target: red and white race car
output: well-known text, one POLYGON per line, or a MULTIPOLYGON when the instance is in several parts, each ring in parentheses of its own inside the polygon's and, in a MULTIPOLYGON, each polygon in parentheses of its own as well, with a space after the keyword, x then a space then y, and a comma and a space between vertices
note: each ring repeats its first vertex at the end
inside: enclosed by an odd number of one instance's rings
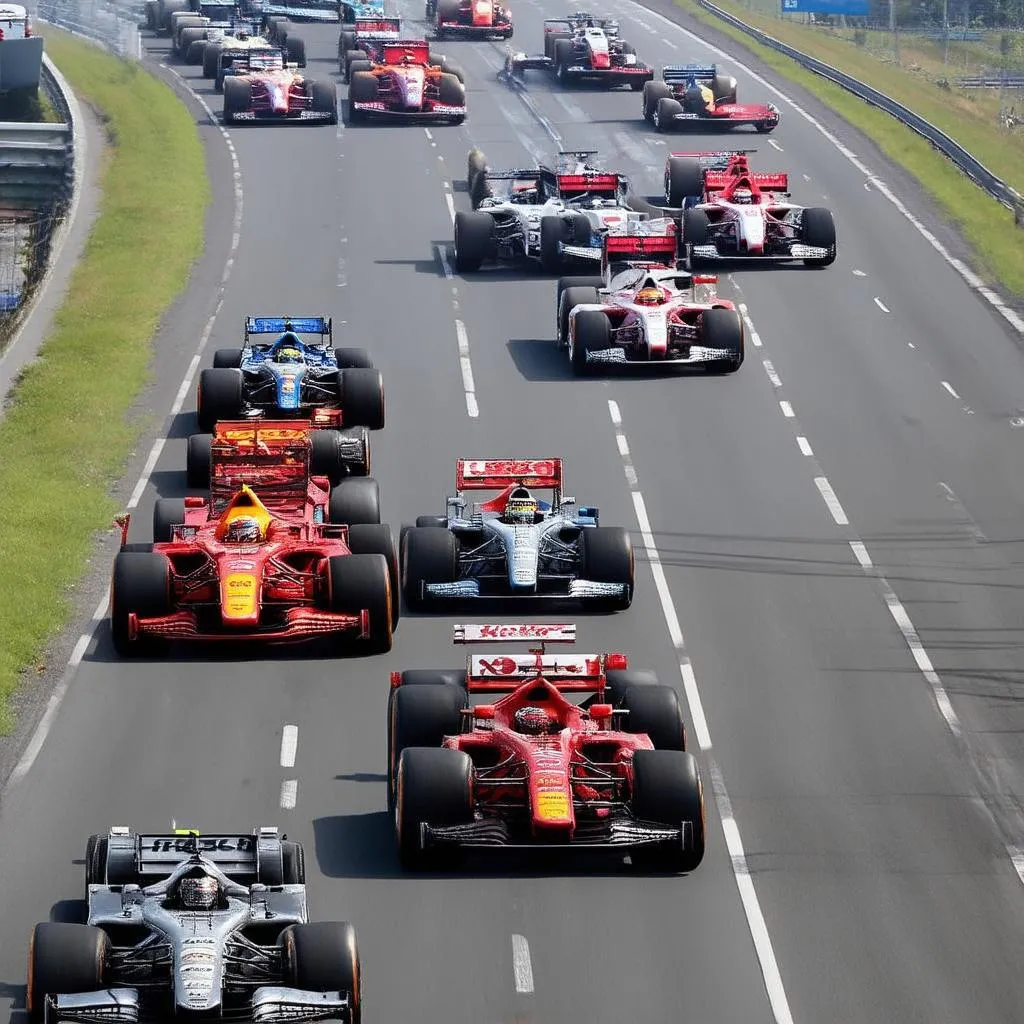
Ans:
POLYGON ((442 39, 449 35, 476 38, 512 38, 514 30, 510 12, 506 6, 493 0, 426 0, 426 19, 433 20, 435 38, 442 39))
POLYGON ((381 61, 370 64, 353 61, 349 66, 349 118, 354 122, 381 117, 406 120, 438 120, 460 125, 465 119, 467 110, 464 86, 457 75, 436 64, 425 39, 384 43, 381 61))
POLYGON ((716 296, 716 276, 695 276, 678 266, 678 227, 669 218, 639 222, 631 226, 629 234, 608 235, 603 239, 602 276, 563 278, 558 282, 556 313, 558 346, 568 351, 574 374, 585 375, 597 366, 652 365, 702 366, 713 372, 735 372, 744 360, 744 325, 732 302, 716 296))
POLYGON ((545 644, 574 642, 577 628, 572 623, 455 625, 455 643, 535 643, 529 653, 471 654, 463 670, 416 669, 392 672, 388 710, 388 791, 402 863, 417 870, 465 851, 531 850, 630 856, 634 869, 676 872, 695 871, 705 854, 705 819, 702 782, 696 759, 687 751, 681 702, 675 691, 644 672, 630 671, 625 654, 546 653, 545 644))
POLYGON ((745 151, 725 152, 672 153, 667 159, 665 173, 665 195, 669 206, 684 206, 682 224, 683 242, 691 269, 701 261, 748 259, 783 261, 802 260, 806 266, 824 267, 836 259, 836 232, 832 212, 824 208, 805 208, 789 201, 789 181, 786 173, 756 173, 751 171, 745 151))
POLYGON ((283 51, 269 47, 263 50, 252 49, 234 60, 224 79, 223 121, 228 124, 242 121, 281 120, 316 120, 336 125, 338 118, 337 95, 333 81, 311 79, 299 72, 294 65, 285 65, 283 51))
POLYGON ((735 78, 718 74, 716 65, 687 64, 663 67, 662 82, 647 82, 643 92, 643 117, 660 132, 682 129, 705 131, 712 127, 728 129, 743 126, 753 126, 760 134, 774 131, 780 120, 780 112, 774 104, 742 104, 737 102, 737 84, 735 78))

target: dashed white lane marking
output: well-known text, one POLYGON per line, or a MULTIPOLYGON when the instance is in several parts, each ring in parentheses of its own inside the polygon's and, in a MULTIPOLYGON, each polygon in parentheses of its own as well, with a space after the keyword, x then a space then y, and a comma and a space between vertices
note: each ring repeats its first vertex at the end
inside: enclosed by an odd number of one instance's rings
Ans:
POLYGON ((786 418, 793 418, 795 414, 792 406, 790 402, 786 400, 781 400, 779 403, 781 411, 786 418))
POLYGON ((889 309, 882 301, 879 297, 875 296, 873 300, 877 307, 884 313, 890 313, 889 309))
POLYGON ((780 152, 784 152, 783 148, 773 139, 768 139, 768 144, 772 146, 775 149, 780 152))
POLYGON ((854 276, 861 277, 867 277, 866 273, 859 269, 854 268, 852 272, 854 276))
POLYGON ((782 381, 770 360, 763 360, 763 365, 770 381, 775 388, 782 388, 782 381))
POLYGON ((294 809, 297 802, 297 780, 283 780, 281 788, 279 804, 281 808, 287 810, 294 809))
POLYGON ((953 505, 958 514, 966 521, 965 528, 974 540, 979 543, 987 542, 988 538, 966 508, 952 488, 948 483, 940 481, 939 486, 945 495, 948 502, 953 505))
POLYGON ((455 324, 461 373, 468 416, 472 418, 480 416, 475 392, 475 384, 470 357, 468 337, 464 321, 457 319, 455 324))
POLYGON ((437 245, 435 248, 442 270, 446 279, 453 280, 453 274, 447 253, 448 251, 448 246, 437 245))
POLYGON ((433 136, 429 128, 424 127, 424 131, 427 139, 432 140, 433 136))
POLYGON ((873 563, 864 543, 858 540, 851 540, 849 543, 852 552, 863 569, 869 569, 873 568, 873 563))
POLYGON ((948 381, 942 380, 941 383, 943 388, 953 397, 959 400, 960 396, 948 381))
POLYGON ((827 478, 823 476, 818 476, 813 480, 837 525, 845 526, 849 524, 848 518, 835 492, 827 478))
POLYGON ((534 990, 534 983, 529 946, 527 939, 519 934, 512 934, 513 975, 516 992, 520 994, 532 994, 534 990))
MULTIPOLYGON (((190 390, 217 318, 224 303, 227 284, 231 275, 240 241, 244 200, 241 171, 235 146, 228 132, 221 126, 206 102, 175 69, 160 65, 178 79, 207 113, 211 123, 221 134, 228 151, 232 167, 233 212, 231 241, 228 254, 217 289, 215 306, 202 331, 196 348, 168 414, 168 422, 179 414, 190 390)), ((65 670, 49 698, 46 708, 21 757, 9 776, 5 788, 13 786, 28 773, 42 748, 68 690, 73 673, 81 662, 94 638, 97 629, 106 616, 109 598, 107 593, 97 605, 87 628, 74 645, 65 670)), ((127 504, 129 510, 138 506, 166 442, 165 436, 155 440, 144 464, 142 472, 132 491, 127 504)))
POLYGON ((807 457, 813 457, 813 450, 806 437, 798 435, 796 439, 799 448, 802 454, 807 457))
POLYGON ((938 255, 959 274, 968 287, 980 295, 1019 333, 1024 334, 1024 319, 1008 306, 1000 296, 989 288, 960 260, 954 257, 932 232, 909 209, 893 191, 871 171, 863 161, 819 121, 780 89, 729 54, 661 14, 631 0, 629 6, 641 11, 644 15, 657 20, 723 59, 733 64, 761 86, 782 100, 805 121, 812 126, 874 186, 903 216, 931 246, 938 255))
MULTIPOLYGON (((668 630, 677 654, 684 691, 698 744, 706 756, 713 794, 719 810, 727 849, 744 912, 760 965, 767 993, 777 1024, 792 1024, 792 1016, 770 936, 759 902, 724 779, 712 750, 712 742, 696 678, 657 547, 642 494, 636 482, 636 475, 631 459, 623 458, 638 524, 668 630)), ((608 400, 609 413, 617 436, 623 434, 621 411, 615 400, 608 400)))
POLYGON ((452 191, 445 191, 444 196, 451 221, 454 225, 456 214, 452 191))
POLYGON ((295 765, 297 753, 298 733, 297 725, 287 724, 283 727, 280 754, 280 766, 286 768, 291 768, 295 765))
POLYGON ((737 307, 753 345, 758 348, 762 347, 762 341, 750 317, 747 305, 741 302, 737 307))

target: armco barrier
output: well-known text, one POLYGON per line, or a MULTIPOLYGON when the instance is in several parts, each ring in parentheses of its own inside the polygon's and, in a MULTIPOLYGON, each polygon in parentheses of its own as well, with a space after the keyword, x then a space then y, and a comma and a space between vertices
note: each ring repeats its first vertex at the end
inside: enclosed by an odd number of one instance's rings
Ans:
POLYGON ((706 0, 696 0, 699 6, 766 46, 791 58, 799 64, 888 113, 925 138, 981 187, 1001 203, 1014 211, 1015 223, 1024 227, 1024 196, 1012 189, 953 139, 922 117, 885 94, 831 66, 782 42, 737 18, 706 0))

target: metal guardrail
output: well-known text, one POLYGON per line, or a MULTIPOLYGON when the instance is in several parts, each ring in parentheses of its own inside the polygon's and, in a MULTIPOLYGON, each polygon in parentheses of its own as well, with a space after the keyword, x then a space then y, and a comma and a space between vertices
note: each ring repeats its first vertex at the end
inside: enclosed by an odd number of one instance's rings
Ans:
POLYGON ((5 204, 26 208, 36 208, 67 198, 73 178, 73 151, 71 126, 67 124, 0 122, 0 194, 5 204))
POLYGON ((998 201, 1012 210, 1016 225, 1024 227, 1024 197, 1006 184, 956 141, 922 117, 885 94, 831 66, 782 42, 733 16, 707 0, 695 0, 702 8, 766 46, 791 58, 801 65, 873 105, 885 111, 926 139, 962 171, 998 201))
POLYGON ((1024 89, 1024 74, 1017 74, 1003 73, 1001 74, 958 77, 955 81, 958 86, 968 88, 987 88, 1024 89))
POLYGON ((144 16, 140 0, 39 0, 36 16, 38 20, 52 24, 74 34, 98 43, 119 56, 136 60, 141 60, 141 35, 138 27, 144 16))

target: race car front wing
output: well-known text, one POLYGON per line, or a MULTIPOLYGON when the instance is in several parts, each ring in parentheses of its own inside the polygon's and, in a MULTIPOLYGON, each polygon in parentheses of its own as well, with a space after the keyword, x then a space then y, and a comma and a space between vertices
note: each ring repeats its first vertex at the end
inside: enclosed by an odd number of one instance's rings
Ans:
POLYGON ((455 599, 489 597, 512 598, 583 599, 597 599, 626 596, 627 590, 626 584, 601 582, 578 579, 569 580, 567 592, 544 590, 519 593, 510 590, 482 593, 480 581, 476 579, 466 579, 447 583, 423 583, 423 596, 427 597, 455 599))
POLYGON ((436 120, 465 118, 467 111, 467 106, 458 106, 436 103, 428 110, 424 109, 414 110, 392 108, 382 101, 352 102, 352 109, 361 112, 364 116, 368 116, 410 120, 436 120))
POLYGON ((722 253, 714 244, 702 245, 694 245, 690 247, 691 258, 706 261, 716 260, 731 261, 747 260, 756 261, 787 261, 807 259, 826 259, 833 255, 832 249, 827 248, 811 246, 800 243, 793 243, 788 253, 776 253, 761 255, 722 253))
POLYGON ((729 349, 709 348, 694 344, 690 346, 687 356, 681 358, 647 359, 630 359, 624 348, 618 347, 586 352, 586 362, 610 365, 660 366, 677 365, 695 365, 729 361, 737 359, 737 353, 729 349))

